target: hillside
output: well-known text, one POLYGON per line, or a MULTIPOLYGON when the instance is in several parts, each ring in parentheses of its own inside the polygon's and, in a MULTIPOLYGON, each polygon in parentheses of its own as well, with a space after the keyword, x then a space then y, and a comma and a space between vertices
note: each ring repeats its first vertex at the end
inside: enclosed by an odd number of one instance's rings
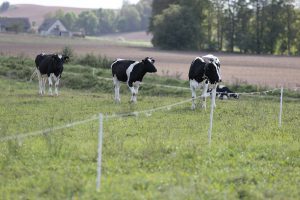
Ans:
POLYGON ((49 6, 45 6, 26 4, 17 4, 11 6, 10 9, 0 14, 1 17, 27 17, 29 18, 31 23, 35 21, 37 26, 38 26, 43 22, 44 18, 45 15, 49 13, 54 13, 58 10, 62 10, 65 12, 73 12, 77 14, 81 13, 82 11, 89 10, 88 8, 79 8, 65 7, 49 6))

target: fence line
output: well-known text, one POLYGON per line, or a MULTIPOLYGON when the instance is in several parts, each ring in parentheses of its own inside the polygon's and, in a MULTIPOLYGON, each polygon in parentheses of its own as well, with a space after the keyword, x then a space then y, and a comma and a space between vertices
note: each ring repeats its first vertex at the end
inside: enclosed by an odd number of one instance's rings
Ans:
MULTIPOLYGON (((99 117, 98 115, 93 115, 92 117, 84 120, 78 121, 55 127, 49 128, 42 130, 16 135, 8 136, 1 138, 0 137, 0 142, 8 141, 11 140, 27 138, 28 137, 41 135, 46 134, 51 134, 55 131, 83 124, 93 121, 97 120, 99 117)), ((112 114, 104 117, 108 119, 121 117, 132 116, 137 116, 140 114, 146 114, 166 109, 168 110, 172 108, 173 107, 189 102, 193 99, 189 99, 176 103, 167 105, 155 108, 140 111, 118 114, 112 114)), ((239 93, 239 94, 243 94, 252 95, 257 94, 268 93, 277 90, 281 88, 277 88, 275 89, 259 92, 243 93, 239 93)), ((196 97, 201 99, 201 96, 196 97)))
MULTIPOLYGON (((282 88, 274 88, 276 89, 271 89, 266 91, 256 92, 242 92, 238 93, 240 92, 233 93, 217 92, 217 94, 228 94, 228 95, 232 94, 249 95, 259 94, 273 92, 277 90, 279 90, 282 88)), ((186 87, 176 86, 160 84, 155 84, 143 82, 141 82, 141 85, 147 85, 161 87, 171 88, 175 89, 190 90, 190 88, 186 87)), ((109 78, 97 76, 98 79, 103 80, 112 81, 112 78, 109 78)))
POLYGON ((5 137, 1 138, 0 137, 0 142, 2 142, 17 139, 22 139, 28 137, 41 135, 46 134, 55 133, 53 132, 61 129, 68 128, 78 125, 87 123, 94 120, 98 119, 97 115, 95 115, 91 117, 91 118, 80 121, 78 121, 63 125, 51 128, 49 128, 42 130, 37 131, 29 133, 22 134, 10 136, 5 137))
MULTIPOLYGON (((49 134, 53 133, 58 130, 68 128, 79 125, 87 123, 93 121, 97 120, 99 118, 98 115, 93 115, 92 117, 84 120, 72 122, 72 123, 67 124, 55 127, 37 131, 29 133, 22 134, 4 137, 2 138, 0 138, 0 142, 9 141, 7 140, 22 139, 28 137, 41 135, 45 134, 49 134)), ((114 114, 106 116, 107 119, 114 118, 130 116, 137 116, 140 114, 145 113, 149 113, 154 112, 160 110, 166 109, 179 105, 186 103, 192 100, 193 99, 189 99, 180 102, 155 108, 151 109, 134 112, 130 112, 121 114, 114 114)))

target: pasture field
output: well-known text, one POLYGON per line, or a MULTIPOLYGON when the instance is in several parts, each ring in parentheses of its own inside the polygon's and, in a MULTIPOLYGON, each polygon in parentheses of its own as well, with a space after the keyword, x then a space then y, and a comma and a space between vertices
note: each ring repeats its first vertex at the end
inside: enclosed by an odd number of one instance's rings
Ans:
MULTIPOLYGON (((38 136, 0 142, 0 199, 173 199, 300 199, 300 137, 299 133, 300 115, 299 99, 284 98, 282 127, 278 128, 279 95, 272 96, 242 96, 239 100, 217 101, 217 107, 214 114, 214 122, 211 148, 208 144, 209 109, 205 111, 200 109, 191 112, 190 102, 160 111, 132 116, 104 119, 104 131, 101 190, 96 192, 97 141, 99 124, 97 120, 69 128, 47 132, 38 136)), ((38 96, 37 91, 37 82, 29 83, 19 78, 31 73, 30 68, 18 71, 19 65, 30 65, 32 61, 23 61, 10 67, 0 65, 0 88, 1 92, 0 103, 0 138, 51 128, 82 120, 88 119, 101 112, 106 116, 117 114, 146 110, 183 101, 190 98, 190 92, 159 88, 152 86, 142 86, 138 98, 138 104, 129 104, 129 92, 125 85, 122 86, 121 104, 114 104, 113 99, 111 82, 101 81, 91 75, 91 69, 82 70, 82 66, 66 66, 66 71, 63 75, 63 86, 60 97, 38 96), (92 90, 89 84, 95 84, 92 90)), ((145 81, 156 83, 170 83, 181 87, 187 82, 150 76, 145 81)), ((98 76, 108 76, 108 71, 97 71, 98 76)))
POLYGON ((219 57, 221 62, 222 74, 222 80, 229 84, 242 83, 271 87, 276 87, 283 86, 291 89, 300 86, 300 65, 296 64, 300 62, 300 57, 284 56, 258 55, 252 55, 234 54, 218 52, 188 51, 168 51, 152 48, 149 37, 144 33, 139 33, 133 34, 118 34, 108 35, 101 37, 89 37, 84 39, 74 38, 63 38, 43 37, 36 35, 8 34, 0 34, 0 54, 16 56, 23 55, 33 58, 38 54, 43 52, 48 53, 58 52, 66 46, 71 47, 78 56, 89 53, 106 56, 110 59, 122 58, 129 59, 141 60, 147 56, 152 57, 156 60, 156 65, 159 75, 175 77, 184 80, 188 79, 188 70, 193 59, 198 56, 202 56, 207 54, 212 53, 219 57))

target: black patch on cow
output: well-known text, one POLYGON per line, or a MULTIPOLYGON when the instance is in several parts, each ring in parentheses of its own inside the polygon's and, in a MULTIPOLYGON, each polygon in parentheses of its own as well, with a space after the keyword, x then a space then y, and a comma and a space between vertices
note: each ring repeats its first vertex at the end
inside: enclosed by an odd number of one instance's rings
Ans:
POLYGON ((126 72, 126 71, 130 65, 134 63, 136 61, 130 60, 119 60, 117 61, 116 61, 112 64, 111 69, 112 67, 112 73, 113 77, 115 74, 116 76, 119 81, 126 82, 128 78, 126 72))

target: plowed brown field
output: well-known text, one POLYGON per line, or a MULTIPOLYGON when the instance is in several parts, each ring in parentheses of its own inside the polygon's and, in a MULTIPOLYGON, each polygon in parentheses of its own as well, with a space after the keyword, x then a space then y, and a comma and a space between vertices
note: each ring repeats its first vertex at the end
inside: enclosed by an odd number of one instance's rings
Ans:
MULTIPOLYGON (((75 53, 81 55, 89 53, 105 55, 111 59, 122 58, 136 59, 140 60, 146 56, 150 56, 155 58, 159 74, 179 77, 186 80, 191 61, 197 56, 201 56, 213 52, 196 52, 164 51, 148 47, 140 47, 128 45, 116 40, 83 39, 55 38, 47 38, 38 36, 24 35, 12 35, 0 34, 0 52, 4 54, 15 55, 24 54, 33 58, 37 54, 42 52, 49 53, 60 51, 63 47, 67 45, 74 49, 75 53)), ((300 87, 300 57, 277 56, 261 55, 246 55, 218 53, 214 53, 221 60, 222 79, 227 83, 245 82, 251 84, 273 87, 283 86, 291 88, 300 87)))

